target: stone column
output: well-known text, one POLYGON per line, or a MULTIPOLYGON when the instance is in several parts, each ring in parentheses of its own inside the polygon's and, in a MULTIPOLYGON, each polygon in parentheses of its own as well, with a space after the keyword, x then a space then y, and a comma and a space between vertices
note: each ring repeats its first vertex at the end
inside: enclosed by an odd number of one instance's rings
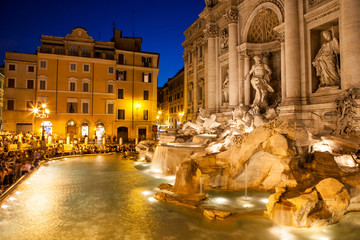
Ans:
POLYGON ((293 103, 297 100, 300 100, 301 94, 301 78, 300 55, 300 42, 299 27, 299 23, 298 0, 284 0, 285 6, 285 47, 286 69, 286 93, 287 99, 293 103))
POLYGON ((227 21, 228 19, 229 25, 228 23, 229 37, 229 106, 233 107, 239 104, 239 90, 238 92, 239 87, 238 68, 237 70, 238 64, 237 51, 236 46, 237 48, 237 30, 238 12, 235 10, 228 10, 226 16, 227 21))
POLYGON ((352 88, 360 88, 359 74, 359 70, 358 68, 360 60, 360 49, 359 45, 360 39, 360 0, 341 0, 340 3, 340 46, 341 68, 341 88, 344 90, 352 88))
POLYGON ((218 34, 218 26, 216 25, 209 25, 206 31, 206 35, 208 40, 208 47, 207 62, 208 66, 207 71, 207 81, 208 85, 207 94, 206 99, 207 97, 207 108, 211 111, 216 109, 216 55, 216 37, 218 34))
POLYGON ((244 75, 245 77, 244 68, 244 58, 239 54, 238 53, 239 59, 239 91, 239 104, 244 104, 244 75))
POLYGON ((251 104, 250 102, 251 98, 250 100, 251 94, 250 96, 251 87, 250 78, 245 79, 246 74, 248 74, 250 70, 250 56, 246 55, 244 55, 244 79, 245 77, 244 87, 245 105, 249 105, 251 104))
POLYGON ((198 81, 197 66, 198 62, 197 59, 198 55, 195 47, 192 51, 193 53, 193 80, 194 84, 193 95, 193 100, 194 112, 197 111, 198 111, 198 81))

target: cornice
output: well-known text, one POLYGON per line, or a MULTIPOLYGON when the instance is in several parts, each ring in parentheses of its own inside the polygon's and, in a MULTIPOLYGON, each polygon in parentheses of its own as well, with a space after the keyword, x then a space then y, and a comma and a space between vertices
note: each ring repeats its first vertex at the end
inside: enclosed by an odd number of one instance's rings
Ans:
POLYGON ((306 22, 309 23, 313 22, 326 16, 339 11, 340 9, 340 5, 338 1, 333 1, 326 4, 307 13, 304 16, 306 22))

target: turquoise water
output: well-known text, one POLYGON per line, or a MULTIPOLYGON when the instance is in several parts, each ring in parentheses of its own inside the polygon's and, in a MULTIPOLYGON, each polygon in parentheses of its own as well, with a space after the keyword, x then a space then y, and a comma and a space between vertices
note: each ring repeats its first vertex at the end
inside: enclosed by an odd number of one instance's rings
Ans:
POLYGON ((122 239, 126 240, 177 239, 238 239, 249 240, 264 239, 268 240, 277 239, 286 240, 309 239, 325 240, 336 239, 360 239, 360 214, 356 213, 349 214, 338 224, 326 228, 306 229, 280 228, 262 216, 262 208, 265 209, 265 203, 261 203, 261 196, 253 201, 254 209, 244 208, 240 193, 226 193, 208 192, 212 198, 208 205, 220 204, 223 209, 232 208, 238 212, 238 216, 227 221, 211 221, 205 218, 200 211, 189 209, 155 201, 152 197, 155 187, 166 180, 155 178, 146 172, 146 166, 136 165, 131 161, 121 159, 116 155, 101 155, 67 159, 53 162, 43 167, 17 189, 10 198, 1 203, 0 214, 0 239, 122 239))

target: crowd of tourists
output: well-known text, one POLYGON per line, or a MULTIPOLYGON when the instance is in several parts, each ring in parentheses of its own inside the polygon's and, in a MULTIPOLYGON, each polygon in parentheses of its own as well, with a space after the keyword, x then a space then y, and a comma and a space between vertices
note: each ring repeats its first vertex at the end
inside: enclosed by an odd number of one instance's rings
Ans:
POLYGON ((125 155, 128 155, 135 152, 135 144, 126 144, 120 145, 109 142, 105 145, 83 144, 79 141, 75 141, 70 144, 70 148, 66 148, 63 141, 58 141, 52 144, 49 144, 42 147, 39 136, 30 133, 24 134, 13 134, 8 133, 0 135, 0 195, 10 186, 24 175, 29 173, 34 169, 38 167, 41 161, 57 157, 69 155, 95 154, 106 153, 121 153, 125 155), (11 149, 10 146, 15 144, 19 147, 15 149, 11 149), (27 144, 27 148, 22 148, 23 144, 27 144))

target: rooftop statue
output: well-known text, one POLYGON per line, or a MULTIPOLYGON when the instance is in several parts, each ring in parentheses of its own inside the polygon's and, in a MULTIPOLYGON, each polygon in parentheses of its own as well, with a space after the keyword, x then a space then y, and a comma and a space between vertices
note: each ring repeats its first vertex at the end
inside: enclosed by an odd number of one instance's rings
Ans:
POLYGON ((332 31, 327 30, 322 32, 322 34, 326 41, 323 44, 312 63, 316 70, 316 75, 319 77, 320 81, 319 87, 334 86, 340 86, 340 71, 338 59, 338 54, 340 53, 339 48, 339 44, 332 31))
POLYGON ((272 73, 272 72, 268 65, 263 63, 260 56, 254 56, 255 63, 252 67, 250 71, 245 77, 248 81, 251 75, 251 84, 252 86, 255 90, 256 91, 254 100, 252 106, 254 107, 256 106, 260 108, 264 108, 268 107, 267 100, 268 91, 269 92, 274 92, 273 88, 270 85, 270 77, 272 73))

